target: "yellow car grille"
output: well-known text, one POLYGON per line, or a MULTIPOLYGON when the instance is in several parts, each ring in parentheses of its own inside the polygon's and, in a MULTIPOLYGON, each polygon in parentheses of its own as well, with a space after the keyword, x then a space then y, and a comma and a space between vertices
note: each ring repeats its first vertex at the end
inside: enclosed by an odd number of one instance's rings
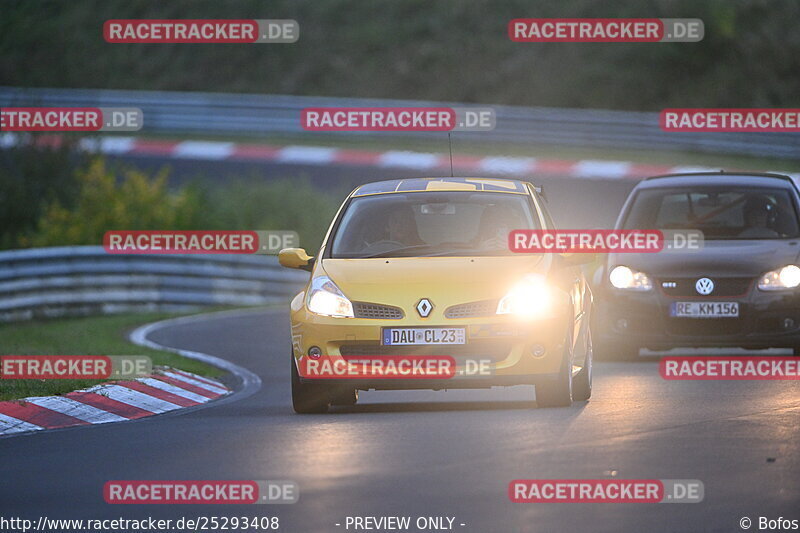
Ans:
POLYGON ((353 302, 354 318, 383 319, 387 319, 391 320, 402 319, 404 316, 403 310, 397 307, 379 304, 360 302, 353 302))
POLYGON ((454 319, 478 317, 482 317, 495 315, 498 303, 498 300, 484 300, 455 305, 446 309, 444 314, 446 318, 454 319))

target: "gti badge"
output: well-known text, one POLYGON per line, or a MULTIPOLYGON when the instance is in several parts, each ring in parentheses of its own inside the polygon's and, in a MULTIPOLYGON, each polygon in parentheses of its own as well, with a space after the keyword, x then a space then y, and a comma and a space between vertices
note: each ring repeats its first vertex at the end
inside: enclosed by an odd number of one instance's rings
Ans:
POLYGON ((427 318, 430 314, 433 308, 432 304, 427 298, 423 298, 417 303, 416 308, 417 311, 422 318, 427 318))
POLYGON ((702 295, 708 295, 712 293, 715 287, 714 283, 711 279, 707 278, 701 278, 697 280, 695 287, 697 292, 702 295))

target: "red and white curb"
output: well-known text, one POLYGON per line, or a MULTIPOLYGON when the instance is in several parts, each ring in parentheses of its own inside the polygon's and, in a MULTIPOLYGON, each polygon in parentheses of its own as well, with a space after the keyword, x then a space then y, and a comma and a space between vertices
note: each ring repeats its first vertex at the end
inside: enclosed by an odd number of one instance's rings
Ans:
MULTIPOLYGON (((203 362, 230 373, 238 382, 233 391, 218 381, 179 370, 166 368, 151 375, 135 380, 103 384, 84 390, 53 397, 27 398, 20 401, 0 402, 0 438, 17 436, 45 429, 89 426, 103 423, 133 421, 162 413, 180 414, 196 409, 242 400, 258 391, 262 383, 258 375, 228 360, 208 354, 167 346, 148 339, 149 335, 164 328, 178 327, 215 319, 223 319, 264 312, 262 308, 222 311, 169 319, 144 325, 130 333, 129 338, 136 345, 173 353, 203 362)), ((282 309, 276 309, 272 312, 283 313, 282 309)))
POLYGON ((197 406, 230 394, 231 390, 219 381, 171 368, 163 368, 150 375, 132 380, 106 383, 60 396, 31 397, 20 400, 0 402, 0 436, 32 431, 125 421, 147 417, 183 408, 197 406))
MULTIPOLYGON (((261 161, 288 164, 319 165, 343 165, 416 170, 422 172, 436 173, 450 170, 449 154, 408 151, 377 151, 301 145, 280 146, 261 144, 208 141, 183 141, 157 140, 133 137, 106 136, 98 138, 83 139, 80 146, 84 150, 108 155, 157 156, 178 159, 220 161, 261 161)), ((452 155, 453 168, 460 173, 501 176, 538 174, 583 179, 641 179, 648 176, 671 173, 720 171, 719 167, 651 165, 623 161, 601 160, 570 160, 521 157, 452 155)), ((19 135, 12 133, 0 134, 0 148, 14 146, 20 142, 19 135)), ((37 143, 55 146, 63 141, 58 134, 38 137, 37 143)))

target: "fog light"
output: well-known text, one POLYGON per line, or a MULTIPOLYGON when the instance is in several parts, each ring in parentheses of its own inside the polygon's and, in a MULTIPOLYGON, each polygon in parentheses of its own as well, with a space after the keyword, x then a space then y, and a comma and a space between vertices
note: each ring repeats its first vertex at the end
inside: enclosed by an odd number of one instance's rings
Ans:
POLYGON ((308 356, 313 359, 317 360, 321 357, 322 353, 320 348, 316 346, 312 346, 308 351, 308 356))
POLYGON ((796 324, 794 320, 791 318, 785 318, 783 321, 783 328, 787 330, 794 329, 796 324))
POLYGON ((627 329, 629 324, 627 319, 621 318, 616 321, 616 328, 619 330, 625 330, 627 329))
POLYGON ((539 358, 544 356, 546 351, 545 347, 543 345, 537 344, 532 346, 531 352, 533 356, 534 357, 539 358))

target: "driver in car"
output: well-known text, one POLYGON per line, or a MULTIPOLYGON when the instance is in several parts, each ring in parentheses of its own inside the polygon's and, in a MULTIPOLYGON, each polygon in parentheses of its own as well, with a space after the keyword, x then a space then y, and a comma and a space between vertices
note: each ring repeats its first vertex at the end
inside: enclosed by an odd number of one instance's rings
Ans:
POLYGON ((425 244, 419 236, 413 211, 410 207, 402 206, 391 211, 387 218, 386 231, 386 240, 405 246, 412 246, 425 244))
POLYGON ((776 206, 766 196, 760 195, 750 195, 742 207, 745 229, 737 235, 741 238, 757 239, 770 238, 775 238, 780 236, 777 232, 768 227, 769 218, 776 206))
POLYGON ((488 207, 482 212, 477 238, 480 248, 484 250, 495 250, 507 248, 508 244, 508 236, 511 231, 519 226, 514 215, 496 204, 488 207))

